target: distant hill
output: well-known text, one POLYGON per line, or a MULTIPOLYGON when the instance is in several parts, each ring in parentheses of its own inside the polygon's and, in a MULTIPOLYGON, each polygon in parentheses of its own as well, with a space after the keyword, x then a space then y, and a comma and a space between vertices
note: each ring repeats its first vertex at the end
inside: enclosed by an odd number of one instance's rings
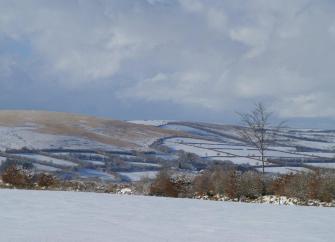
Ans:
POLYGON ((17 149, 24 147, 32 149, 49 148, 73 148, 90 149, 94 148, 105 149, 133 149, 146 150, 151 143, 160 138, 179 135, 182 132, 161 129, 156 127, 103 118, 67 113, 57 112, 17 110, 19 111, 5 110, 7 111, 0 111, 0 149, 12 148, 17 149))
MULTIPOLYGON (((105 170, 112 161, 113 171, 156 172, 162 165, 174 167, 182 162, 187 168, 185 172, 201 169, 214 163, 229 163, 250 169, 260 169, 261 164, 259 152, 253 147, 245 143, 239 133, 240 126, 197 122, 190 122, 159 120, 145 120, 123 121, 69 113, 38 111, 10 111, 0 111, 0 150, 21 155, 28 152, 40 155, 32 158, 34 164, 53 166, 49 169, 58 169, 63 167, 53 165, 56 162, 50 162, 55 156, 73 162, 79 167, 89 168, 82 164, 86 162, 80 153, 88 151, 95 153, 108 151, 114 155, 102 161, 96 157, 90 158, 100 170, 105 170), (179 151, 196 154, 199 161, 193 162, 184 158, 179 151), (113 161, 116 155, 122 161, 119 165, 113 161), (46 152, 47 157, 41 157, 39 152, 46 152), (147 152, 135 152, 132 151, 151 151, 147 152), (59 152, 69 152, 63 155, 59 152)), ((265 153, 267 163, 266 171, 273 173, 283 173, 305 171, 316 167, 335 168, 335 130, 297 129, 286 128, 280 132, 272 146, 265 153)), ((128 174, 119 174, 131 177, 138 177, 138 173, 128 174)))

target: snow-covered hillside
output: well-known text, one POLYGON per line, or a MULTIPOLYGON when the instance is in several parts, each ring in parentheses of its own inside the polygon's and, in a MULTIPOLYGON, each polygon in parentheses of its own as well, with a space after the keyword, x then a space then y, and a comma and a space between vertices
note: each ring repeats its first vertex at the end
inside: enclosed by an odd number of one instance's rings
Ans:
MULTIPOLYGON (((160 126, 161 128, 184 132, 188 134, 194 138, 184 137, 175 137, 164 139, 164 145, 175 151, 182 150, 186 152, 193 153, 205 159, 220 161, 231 162, 236 165, 252 167, 258 169, 261 165, 261 159, 259 151, 253 147, 247 145, 240 136, 239 126, 193 122, 188 122, 172 121, 160 126)), ((269 161, 265 164, 269 166, 265 171, 273 173, 287 173, 311 169, 314 167, 335 168, 335 131, 331 130, 291 129, 287 128, 282 130, 278 135, 275 143, 265 151, 265 158, 269 161)))
POLYGON ((140 125, 123 121, 95 117, 68 113, 37 111, 0 111, 0 150, 11 149, 20 149, 24 147, 31 149, 57 149, 61 148, 70 149, 93 149, 105 150, 126 149, 147 150, 149 145, 158 139, 169 136, 173 136, 177 132, 160 129, 156 127, 145 125, 140 125))
POLYGON ((65 147, 69 149, 83 149, 88 148, 92 149, 113 150, 118 148, 115 146, 100 142, 98 142, 95 140, 82 137, 67 135, 54 134, 50 133, 42 133, 38 131, 38 128, 34 127, 0 127, 0 150, 13 149, 20 149, 24 147, 32 149, 48 149, 65 147))
POLYGON ((237 203, 151 197, 133 196, 124 196, 105 194, 65 192, 6 190, 0 190, 0 224, 1 232, 0 241, 22 242, 53 241, 71 242, 78 241, 82 242, 123 241, 153 242, 162 241, 193 241, 206 241, 277 242, 321 242, 334 241, 335 233, 333 227, 335 223, 335 208, 280 206, 274 205, 237 203))

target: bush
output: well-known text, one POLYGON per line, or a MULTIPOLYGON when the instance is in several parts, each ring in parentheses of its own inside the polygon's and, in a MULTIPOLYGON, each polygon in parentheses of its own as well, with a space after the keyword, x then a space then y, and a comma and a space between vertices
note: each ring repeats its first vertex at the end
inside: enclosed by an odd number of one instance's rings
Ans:
POLYGON ((317 198, 322 201, 326 202, 330 202, 331 200, 335 199, 335 173, 333 172, 324 172, 320 174, 320 179, 319 177, 320 183, 321 184, 317 187, 319 188, 317 195, 317 198))
POLYGON ((208 171, 207 171, 202 174, 198 176, 197 175, 193 181, 193 192, 196 193, 211 195, 213 195, 215 189, 211 178, 211 173, 208 171))
POLYGON ((249 171, 244 173, 240 176, 239 185, 239 196, 241 197, 245 197, 249 198, 254 199, 262 195, 264 190, 264 182, 262 181, 262 177, 259 173, 251 171, 249 171))
POLYGON ((273 195, 281 196, 285 194, 286 193, 286 189, 285 189, 291 178, 292 178, 293 174, 288 174, 290 175, 284 175, 280 176, 273 181, 271 185, 270 193, 275 194, 273 195))
POLYGON ((238 190, 238 177, 237 173, 235 169, 231 169, 233 170, 228 170, 223 178, 224 192, 225 195, 232 199, 239 197, 238 190))
POLYGON ((28 161, 20 161, 8 158, 3 162, 1 163, 0 170, 1 173, 5 172, 6 169, 12 166, 20 167, 24 170, 31 170, 33 169, 33 165, 32 162, 28 161))
POLYGON ((310 199, 317 199, 321 201, 328 202, 335 198, 335 174, 332 172, 328 172, 320 170, 315 171, 315 172, 292 174, 282 176, 278 178, 274 181, 272 185, 273 191, 276 195, 280 195, 299 198, 301 200, 306 202, 310 199))
POLYGON ((31 187, 35 184, 42 187, 48 187, 56 184, 58 182, 57 181, 54 176, 51 175, 46 173, 42 173, 34 175, 33 176, 30 170, 30 166, 25 166, 26 163, 16 164, 18 163, 13 162, 12 164, 9 163, 5 163, 7 164, 1 168, 5 169, 2 172, 2 182, 7 183, 17 187, 25 187, 23 188, 31 187))
POLYGON ((284 196, 291 197, 295 197, 303 201, 306 201, 310 198, 309 193, 309 175, 305 173, 297 173, 299 174, 294 174, 286 175, 281 183, 283 187, 281 189, 280 187, 281 193, 281 194, 278 191, 278 195, 282 195, 284 196))
POLYGON ((25 187, 30 186, 32 185, 32 181, 31 176, 17 166, 15 165, 13 165, 6 168, 2 175, 2 178, 3 182, 10 184, 14 186, 25 187))
POLYGON ((38 186, 45 187, 49 187, 56 184, 57 182, 54 176, 50 175, 51 174, 42 173, 37 175, 36 174, 35 180, 36 178, 36 184, 37 182, 38 186))
POLYGON ((217 194, 224 194, 230 198, 234 198, 238 197, 238 182, 239 178, 236 170, 232 168, 226 168, 219 166, 215 166, 211 168, 211 169, 196 177, 193 182, 193 192, 195 193, 206 194, 210 196, 217 194))
POLYGON ((232 180, 229 180, 229 174, 234 170, 226 170, 219 166, 215 166, 211 168, 211 169, 204 172, 200 175, 196 176, 194 180, 193 181, 193 190, 195 193, 206 194, 210 196, 217 194, 223 194, 227 192, 229 184, 230 184, 231 189, 233 187, 231 183, 232 180))
POLYGON ((178 191, 173 182, 170 174, 167 170, 163 169, 164 170, 161 170, 152 184, 150 188, 150 190, 149 194, 152 195, 162 196, 173 197, 178 197, 178 191))

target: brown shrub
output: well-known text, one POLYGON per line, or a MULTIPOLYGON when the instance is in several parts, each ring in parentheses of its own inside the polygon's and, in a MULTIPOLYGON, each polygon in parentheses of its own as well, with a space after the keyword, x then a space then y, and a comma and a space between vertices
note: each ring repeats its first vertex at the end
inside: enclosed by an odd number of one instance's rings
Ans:
POLYGON ((172 180, 174 184, 174 186, 178 193, 178 197, 189 197, 189 198, 193 197, 192 184, 191 180, 189 177, 182 175, 181 176, 179 175, 172 180))
POLYGON ((280 176, 273 181, 271 185, 271 193, 273 193, 275 195, 282 196, 286 195, 286 187, 290 182, 294 175, 292 174, 286 174, 288 175, 284 175, 280 176))
POLYGON ((195 177, 193 181, 193 189, 192 189, 194 193, 198 193, 202 194, 213 195, 215 188, 214 190, 214 185, 211 178, 211 173, 208 171, 207 171, 202 174, 195 177))
POLYGON ((303 201, 307 201, 309 198, 309 187, 308 189, 309 181, 309 175, 306 173, 298 173, 290 176, 290 180, 289 178, 288 181, 285 185, 284 190, 284 195, 288 197, 295 197, 303 201))
POLYGON ((214 166, 213 168, 196 177, 193 182, 193 192, 195 193, 206 194, 210 196, 217 194, 223 194, 231 198, 238 198, 238 190, 239 176, 236 170, 232 168, 224 168, 220 166, 214 166))
POLYGON ((334 173, 317 170, 315 172, 291 174, 287 175, 281 176, 274 180, 272 184, 272 189, 275 195, 281 195, 291 197, 296 197, 306 202, 309 199, 318 199, 322 201, 329 202, 335 198, 335 177, 334 173))
POLYGON ((44 187, 49 187, 56 184, 57 182, 57 181, 54 176, 51 175, 46 173, 41 173, 36 176, 36 181, 39 186, 44 187))
POLYGON ((178 191, 168 171, 164 170, 161 170, 152 184, 150 188, 150 190, 149 194, 152 195, 163 196, 174 197, 178 197, 178 191))
POLYGON ((2 175, 2 178, 3 182, 16 186, 20 187, 24 187, 31 186, 32 184, 31 176, 28 174, 26 172, 15 165, 13 165, 6 168, 2 175))
POLYGON ((319 198, 319 194, 321 185, 322 180, 321 182, 320 170, 318 170, 311 174, 308 174, 309 179, 308 180, 307 191, 308 189, 308 198, 313 199, 317 199, 319 198))
POLYGON ((227 176, 225 176, 223 177, 227 179, 224 179, 224 187, 225 195, 232 199, 238 197, 238 178, 236 170, 231 170, 227 172, 227 176))
POLYGON ((326 172, 323 174, 321 174, 321 179, 318 197, 321 201, 328 202, 329 202, 334 199, 335 199, 335 173, 333 172, 326 172))
POLYGON ((212 186, 211 189, 213 193, 218 194, 223 194, 226 192, 228 181, 226 178, 228 177, 227 170, 222 167, 218 166, 214 166, 210 171, 210 182, 212 186))

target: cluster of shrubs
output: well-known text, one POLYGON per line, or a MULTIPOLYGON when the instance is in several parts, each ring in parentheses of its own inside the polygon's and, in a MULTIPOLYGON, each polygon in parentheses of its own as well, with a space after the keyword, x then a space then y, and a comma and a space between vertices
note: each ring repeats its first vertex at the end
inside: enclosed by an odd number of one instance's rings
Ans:
MULTIPOLYGON (((267 176, 255 171, 240 171, 231 166, 214 166, 209 169, 194 177, 181 176, 170 170, 162 169, 155 179, 144 178, 136 184, 136 191, 141 194, 172 197, 187 197, 204 196, 215 199, 218 195, 226 197, 233 200, 253 200, 265 195, 270 195, 285 196, 291 198, 296 198, 306 203, 312 199, 318 200, 322 202, 330 202, 335 200, 335 172, 328 170, 321 170, 276 176, 267 176)), ((5 162, 0 167, 1 176, 3 183, 20 188, 47 188, 57 190, 70 190, 100 192, 116 192, 120 186, 111 184, 103 184, 95 182, 73 181, 60 181, 50 174, 44 173, 33 173, 29 163, 5 162)))
POLYGON ((317 170, 314 172, 291 174, 279 177, 272 182, 272 192, 276 195, 281 195, 289 197, 295 197, 303 201, 306 201, 310 199, 316 199, 325 202, 330 202, 335 199, 335 174, 331 171, 327 171, 317 170))
POLYGON ((330 171, 323 170, 319 170, 312 172, 303 172, 295 174, 291 174, 276 176, 264 176, 260 173, 255 171, 248 171, 242 172, 230 167, 225 167, 215 166, 192 179, 176 179, 173 173, 165 170, 161 171, 156 178, 151 184, 148 190, 149 195, 176 197, 183 197, 206 196, 210 198, 219 194, 229 198, 243 201, 244 199, 253 200, 265 195, 273 195, 293 197, 306 202, 311 199, 316 199, 325 202, 330 202, 335 199, 335 173, 330 171))
POLYGON ((216 167, 209 170, 198 176, 194 179, 192 188, 195 193, 199 195, 206 195, 210 197, 217 194, 223 194, 230 198, 239 198, 243 196, 251 197, 251 198, 260 196, 262 194, 263 186, 262 180, 260 176, 256 173, 250 172, 246 172, 242 174, 234 169, 227 169, 220 167, 216 167))
POLYGON ((191 191, 189 188, 191 187, 191 181, 185 177, 181 176, 175 176, 172 171, 169 171, 165 169, 162 169, 156 177, 155 179, 150 185, 147 190, 148 191, 148 195, 160 196, 175 197, 188 197, 192 196, 191 191))
POLYGON ((49 187, 54 185, 58 182, 57 181, 54 176, 51 175, 46 173, 42 173, 34 174, 29 171, 30 170, 25 169, 21 166, 14 164, 10 166, 9 166, 3 171, 1 176, 4 183, 9 184, 16 187, 27 188, 31 188, 36 186, 36 185, 40 187, 49 187))
POLYGON ((107 193, 115 193, 120 187, 114 184, 103 184, 98 182, 90 181, 68 180, 59 180, 54 176, 52 174, 39 172, 39 173, 34 172, 29 163, 10 160, 5 162, 1 165, 0 169, 2 184, 1 186, 8 187, 22 188, 29 189, 44 189, 68 191, 98 192, 107 193))

